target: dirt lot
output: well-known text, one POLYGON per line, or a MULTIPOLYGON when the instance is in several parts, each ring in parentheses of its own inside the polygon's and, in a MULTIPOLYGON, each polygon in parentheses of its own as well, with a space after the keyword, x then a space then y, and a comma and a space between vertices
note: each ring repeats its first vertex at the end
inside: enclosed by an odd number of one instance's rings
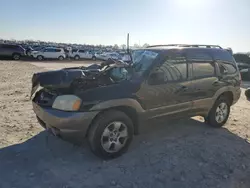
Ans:
MULTIPOLYGON (((35 188, 54 187, 59 188, 116 187, 146 188, 150 187, 191 188, 214 188, 218 187, 227 188, 250 188, 250 104, 243 95, 238 103, 232 107, 231 116, 225 128, 217 129, 211 128, 203 123, 199 117, 188 119, 172 121, 160 121, 145 127, 141 134, 135 138, 128 152, 121 157, 110 161, 103 161, 91 154, 87 146, 81 147, 75 146, 50 135, 41 128, 36 121, 29 98, 31 85, 30 80, 33 73, 45 69, 23 62, 0 61, 0 134, 0 188, 19 187, 26 188, 30 187, 35 188)), ((47 62, 41 67, 57 68, 58 64, 54 67, 47 62)), ((243 87, 247 87, 248 83, 244 83, 243 87)))

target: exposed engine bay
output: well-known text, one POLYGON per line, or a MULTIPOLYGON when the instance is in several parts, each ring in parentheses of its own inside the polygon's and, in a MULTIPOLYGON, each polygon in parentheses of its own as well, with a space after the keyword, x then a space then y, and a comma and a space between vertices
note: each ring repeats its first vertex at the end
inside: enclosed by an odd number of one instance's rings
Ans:
POLYGON ((113 84, 126 77, 126 74, 121 74, 122 76, 117 77, 115 72, 120 70, 119 68, 129 67, 129 64, 121 61, 112 60, 104 62, 100 64, 93 64, 87 67, 75 67, 60 69, 61 70, 43 72, 35 73, 32 78, 32 84, 31 97, 38 90, 39 86, 43 88, 47 91, 52 94, 58 94, 63 93, 65 94, 74 92, 74 90, 79 90, 83 89, 85 90, 97 87, 102 86, 113 84), (117 69, 113 72, 114 68, 117 69))

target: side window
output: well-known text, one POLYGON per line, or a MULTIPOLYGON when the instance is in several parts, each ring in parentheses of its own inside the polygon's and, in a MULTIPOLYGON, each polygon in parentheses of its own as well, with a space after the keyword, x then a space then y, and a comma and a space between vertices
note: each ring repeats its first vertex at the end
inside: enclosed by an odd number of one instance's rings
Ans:
POLYGON ((55 52, 61 52, 61 49, 55 49, 55 52))
POLYGON ((153 84, 161 84, 171 82, 181 81, 186 80, 188 76, 187 71, 187 62, 185 57, 180 54, 171 54, 173 55, 169 55, 165 61, 165 62, 155 69, 154 74, 159 76, 159 74, 161 78, 155 78, 157 79, 155 80, 160 79, 158 83, 157 82, 153 84))
POLYGON ((200 78, 211 77, 215 75, 215 70, 214 66, 212 62, 211 63, 207 62, 194 62, 192 63, 193 67, 193 78, 195 79, 200 78))
POLYGON ((218 64, 219 70, 222 75, 227 75, 236 73, 237 69, 236 68, 233 64, 224 62, 218 62, 218 64))
POLYGON ((80 53, 85 53, 85 51, 83 50, 79 50, 80 53))

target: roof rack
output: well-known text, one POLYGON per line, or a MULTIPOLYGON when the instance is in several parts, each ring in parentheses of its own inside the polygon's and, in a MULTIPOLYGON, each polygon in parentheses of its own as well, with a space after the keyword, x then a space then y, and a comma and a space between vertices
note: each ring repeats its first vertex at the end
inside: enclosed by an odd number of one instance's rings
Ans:
POLYGON ((154 47, 165 47, 169 46, 184 47, 188 47, 203 48, 217 48, 222 49, 222 47, 218 45, 211 45, 195 44, 169 44, 165 45, 152 45, 147 47, 147 48, 154 47))

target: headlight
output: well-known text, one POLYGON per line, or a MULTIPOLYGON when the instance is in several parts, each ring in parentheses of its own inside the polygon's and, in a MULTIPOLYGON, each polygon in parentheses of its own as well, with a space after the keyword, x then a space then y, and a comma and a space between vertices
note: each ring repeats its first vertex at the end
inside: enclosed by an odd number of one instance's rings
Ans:
POLYGON ((80 106, 81 106, 81 102, 82 102, 80 98, 74 95, 60 95, 62 96, 58 96, 55 100, 52 106, 52 108, 66 111, 75 111, 79 110, 80 106))

